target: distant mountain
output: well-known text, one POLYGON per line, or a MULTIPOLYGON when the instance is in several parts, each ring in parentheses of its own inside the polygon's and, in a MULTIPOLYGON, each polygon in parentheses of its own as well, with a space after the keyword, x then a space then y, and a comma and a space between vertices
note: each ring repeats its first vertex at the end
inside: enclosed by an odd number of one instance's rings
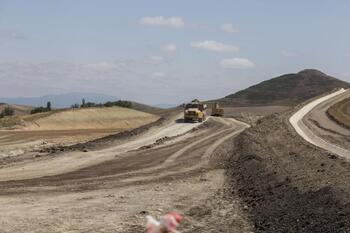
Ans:
POLYGON ((227 96, 221 99, 210 101, 211 102, 218 102, 223 105, 230 106, 252 106, 275 105, 291 106, 327 92, 331 91, 336 88, 350 88, 350 84, 325 74, 317 70, 308 69, 295 74, 287 74, 265 81, 233 94, 227 96))
POLYGON ((83 98, 87 102, 103 103, 109 101, 115 101, 119 99, 115 96, 103 95, 105 94, 88 93, 84 93, 74 92, 76 93, 71 93, 55 95, 47 95, 39 97, 29 97, 7 98, 0 98, 0 103, 16 104, 23 105, 36 106, 34 107, 42 106, 46 106, 47 101, 51 101, 53 108, 62 108, 69 107, 73 104, 77 103, 80 104, 83 98))
POLYGON ((154 106, 158 108, 168 109, 169 108, 173 108, 178 106, 178 104, 155 104, 154 106))

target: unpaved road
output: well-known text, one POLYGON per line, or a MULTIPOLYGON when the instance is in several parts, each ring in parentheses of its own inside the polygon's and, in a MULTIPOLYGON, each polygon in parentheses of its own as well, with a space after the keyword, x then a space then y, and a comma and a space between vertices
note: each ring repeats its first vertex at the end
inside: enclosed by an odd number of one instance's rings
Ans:
POLYGON ((318 135, 320 134, 314 131, 316 127, 309 126, 311 125, 309 119, 308 123, 306 117, 312 120, 311 124, 312 123, 317 123, 318 130, 329 131, 326 133, 332 132, 336 132, 339 134, 350 135, 350 131, 342 127, 335 122, 329 119, 326 114, 327 109, 331 106, 337 102, 349 97, 350 93, 349 91, 342 89, 335 92, 317 99, 307 104, 291 116, 289 120, 291 124, 299 135, 304 139, 310 143, 316 146, 324 149, 330 152, 346 158, 350 160, 350 151, 340 145, 331 142, 326 139, 318 135))
POLYGON ((10 164, 0 169, 0 205, 2 209, 0 213, 0 232, 144 232, 144 214, 160 215, 170 210, 178 210, 186 215, 183 232, 217 232, 217 224, 228 218, 237 222, 240 229, 226 228, 224 224, 221 232, 250 232, 250 226, 245 220, 237 203, 233 202, 227 203, 224 198, 212 198, 221 193, 225 182, 224 170, 221 164, 230 152, 230 146, 221 146, 225 144, 232 145, 231 139, 249 126, 233 119, 211 118, 202 124, 186 124, 173 121, 161 127, 155 127, 131 141, 97 151, 83 152, 69 152, 50 156, 41 159, 10 164), (157 139, 168 137, 162 144, 143 148, 139 147, 152 145, 157 139), (210 209, 210 214, 206 214, 206 209, 210 209))

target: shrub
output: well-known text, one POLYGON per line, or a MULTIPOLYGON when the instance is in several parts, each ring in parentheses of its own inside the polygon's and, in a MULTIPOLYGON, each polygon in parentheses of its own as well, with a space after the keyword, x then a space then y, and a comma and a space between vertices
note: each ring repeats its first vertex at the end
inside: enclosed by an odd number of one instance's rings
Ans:
POLYGON ((47 112, 51 111, 51 107, 49 108, 45 107, 47 108, 43 107, 38 107, 33 109, 32 109, 30 113, 30 114, 34 114, 39 113, 47 112))
POLYGON ((10 106, 6 106, 1 112, 0 114, 0 118, 4 118, 6 116, 13 116, 15 112, 14 109, 13 110, 10 106))
MULTIPOLYGON (((132 102, 128 101, 121 100, 115 101, 109 101, 105 103, 97 103, 99 104, 92 102, 85 102, 84 98, 80 107, 83 108, 100 107, 111 107, 116 106, 128 108, 132 108, 132 102)), ((79 106, 80 105, 76 104, 71 106, 73 108, 78 108, 79 106)))

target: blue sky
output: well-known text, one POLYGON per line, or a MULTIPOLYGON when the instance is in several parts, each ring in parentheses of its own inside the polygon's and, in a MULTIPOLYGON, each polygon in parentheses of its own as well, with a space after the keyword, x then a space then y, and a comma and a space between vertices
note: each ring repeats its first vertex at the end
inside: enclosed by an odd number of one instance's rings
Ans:
POLYGON ((256 83, 283 73, 297 72, 306 68, 316 68, 346 81, 350 81, 350 29, 350 2, 345 0, 323 1, 244 0, 240 1, 188 0, 164 1, 156 0, 139 1, 133 0, 124 1, 86 0, 33 0, 29 1, 9 0, 0 0, 0 96, 6 97, 23 96, 36 96, 77 91, 102 93, 152 104, 160 104, 164 103, 177 104, 194 98, 207 99, 221 97, 256 83))

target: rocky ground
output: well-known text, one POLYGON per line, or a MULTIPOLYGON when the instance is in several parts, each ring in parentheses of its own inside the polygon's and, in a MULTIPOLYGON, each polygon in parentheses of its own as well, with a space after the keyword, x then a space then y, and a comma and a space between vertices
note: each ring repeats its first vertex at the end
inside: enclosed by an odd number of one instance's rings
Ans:
POLYGON ((347 182, 350 178, 350 164, 341 158, 321 150, 305 142, 292 129, 287 120, 292 112, 288 112, 281 115, 274 115, 260 120, 256 127, 247 130, 236 139, 234 150, 228 168, 228 173, 231 179, 233 197, 237 195, 244 201, 246 212, 250 220, 254 225, 254 232, 350 232, 350 208, 349 201, 350 187, 347 182))

